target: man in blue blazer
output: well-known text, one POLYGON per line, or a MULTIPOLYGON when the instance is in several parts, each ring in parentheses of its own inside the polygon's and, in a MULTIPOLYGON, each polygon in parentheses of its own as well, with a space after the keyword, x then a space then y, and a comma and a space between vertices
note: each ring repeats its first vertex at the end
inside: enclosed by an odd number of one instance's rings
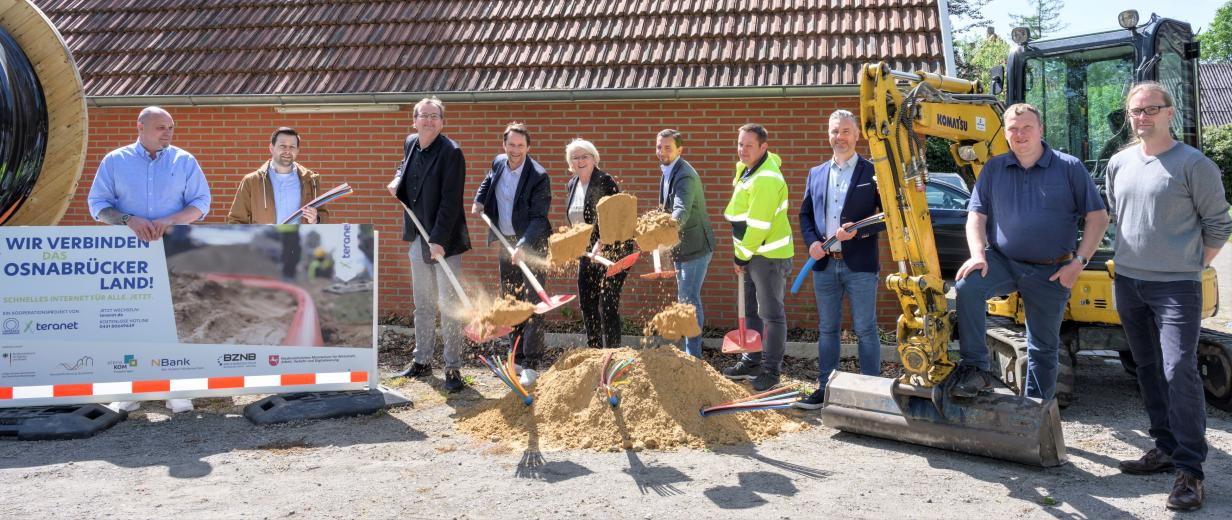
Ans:
MULTIPOLYGON (((499 269, 502 294, 511 294, 521 301, 537 303, 541 300, 516 264, 528 255, 546 256, 548 240, 552 230, 548 217, 551 201, 550 180, 544 168, 529 156, 530 142, 529 130, 524 124, 515 122, 507 126, 503 135, 504 154, 498 155, 477 191, 472 208, 473 213, 484 212, 516 249, 512 257, 502 247, 499 256, 499 269)), ((536 315, 514 329, 512 340, 520 340, 515 362, 519 364, 522 384, 528 385, 534 382, 543 346, 542 316, 536 315)), ((543 271, 532 266, 532 270, 539 279, 543 279, 543 271)), ((496 240, 496 236, 489 230, 488 244, 496 240)))
POLYGON ((838 110, 831 114, 828 124, 829 142, 833 150, 833 159, 810 169, 800 214, 801 228, 805 243, 809 244, 809 254, 816 262, 813 268, 814 289, 819 316, 819 388, 806 399, 795 404, 798 408, 815 409, 822 407, 827 379, 837 367, 840 355, 840 326, 843 295, 847 295, 850 304, 853 327, 858 338, 860 370, 864 375, 878 375, 880 371, 880 345, 876 323, 876 292, 879 276, 878 231, 885 226, 875 226, 856 231, 850 229, 851 224, 882 211, 873 164, 854 152, 859 133, 855 116, 847 110, 838 110), (827 249, 822 243, 834 235, 839 239, 827 249))

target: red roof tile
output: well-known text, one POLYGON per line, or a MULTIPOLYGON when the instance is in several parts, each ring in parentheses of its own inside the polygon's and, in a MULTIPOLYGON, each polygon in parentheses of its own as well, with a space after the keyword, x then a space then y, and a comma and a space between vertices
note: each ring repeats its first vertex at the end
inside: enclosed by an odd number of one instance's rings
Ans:
POLYGON ((568 1, 386 0, 210 0, 34 0, 55 23, 77 57, 88 96, 303 94, 411 92, 475 92, 499 90, 562 90, 835 85, 855 83, 860 65, 882 59, 901 69, 941 69, 942 51, 936 0, 685 0, 676 2, 591 0, 568 1))

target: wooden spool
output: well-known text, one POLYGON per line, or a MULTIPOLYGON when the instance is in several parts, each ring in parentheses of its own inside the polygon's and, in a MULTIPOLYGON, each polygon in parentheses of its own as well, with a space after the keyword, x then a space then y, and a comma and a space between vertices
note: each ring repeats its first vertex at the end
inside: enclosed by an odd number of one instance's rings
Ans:
POLYGON ((87 141, 87 114, 82 82, 74 60, 61 36, 50 20, 35 6, 27 0, 0 0, 0 26, 16 40, 33 66, 42 88, 48 111, 48 132, 46 149, 40 173, 31 194, 5 225, 56 225, 64 215, 76 192, 84 164, 87 141))

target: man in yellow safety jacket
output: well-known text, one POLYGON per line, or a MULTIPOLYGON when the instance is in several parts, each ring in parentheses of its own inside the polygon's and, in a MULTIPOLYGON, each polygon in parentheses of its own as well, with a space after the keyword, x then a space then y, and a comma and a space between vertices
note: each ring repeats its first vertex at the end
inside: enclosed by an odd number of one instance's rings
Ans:
POLYGON ((786 320, 784 302, 786 280, 790 273, 794 250, 791 229, 787 213, 788 189, 780 169, 781 159, 776 154, 768 152, 768 132, 759 124, 746 124, 738 130, 738 154, 740 159, 733 182, 734 193, 724 212, 725 219, 732 225, 736 270, 744 273, 745 299, 745 316, 748 328, 762 333, 763 352, 746 353, 736 365, 723 370, 723 375, 734 380, 751 379, 754 390, 763 391, 779 384, 786 337, 786 320))

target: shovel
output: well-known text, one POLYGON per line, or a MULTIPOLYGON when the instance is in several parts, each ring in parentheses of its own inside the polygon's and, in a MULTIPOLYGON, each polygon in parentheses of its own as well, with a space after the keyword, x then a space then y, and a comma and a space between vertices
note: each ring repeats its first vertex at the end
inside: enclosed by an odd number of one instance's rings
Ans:
MULTIPOLYGON (((473 321, 464 328, 464 332, 467 338, 476 343, 483 343, 512 332, 513 328, 506 326, 497 327, 490 336, 482 336, 473 321)), ((462 288, 458 280, 447 263, 442 259, 437 259, 440 266, 451 284, 454 290, 468 310, 474 309, 472 302, 462 288)), ((411 219, 424 243, 423 247, 427 248, 429 239, 425 229, 417 218, 407 206, 399 200, 406 213, 411 219)))
POLYGON ((729 332, 725 335, 723 344, 721 349, 724 354, 731 354, 757 352, 762 351, 762 340, 759 332, 746 328, 746 321, 745 314, 746 310, 745 301, 744 270, 740 270, 738 274, 738 329, 729 332))
MULTIPOLYGON (((542 301, 535 305, 534 313, 539 314, 544 314, 568 303, 575 299, 577 295, 561 295, 549 296, 527 265, 522 261, 516 262, 527 279, 542 301)), ((486 214, 480 213, 481 217, 507 250, 512 257, 516 250, 507 240, 486 214)))
POLYGON ((599 255, 600 242, 596 242, 595 247, 589 252, 585 256, 607 268, 605 276, 610 278, 632 267, 640 257, 640 252, 635 252, 622 258, 615 262, 599 255))
POLYGON ((655 248, 652 253, 653 257, 654 272, 640 275, 641 279, 657 279, 674 277, 677 272, 673 270, 669 271, 662 270, 662 265, 660 248, 655 248))

